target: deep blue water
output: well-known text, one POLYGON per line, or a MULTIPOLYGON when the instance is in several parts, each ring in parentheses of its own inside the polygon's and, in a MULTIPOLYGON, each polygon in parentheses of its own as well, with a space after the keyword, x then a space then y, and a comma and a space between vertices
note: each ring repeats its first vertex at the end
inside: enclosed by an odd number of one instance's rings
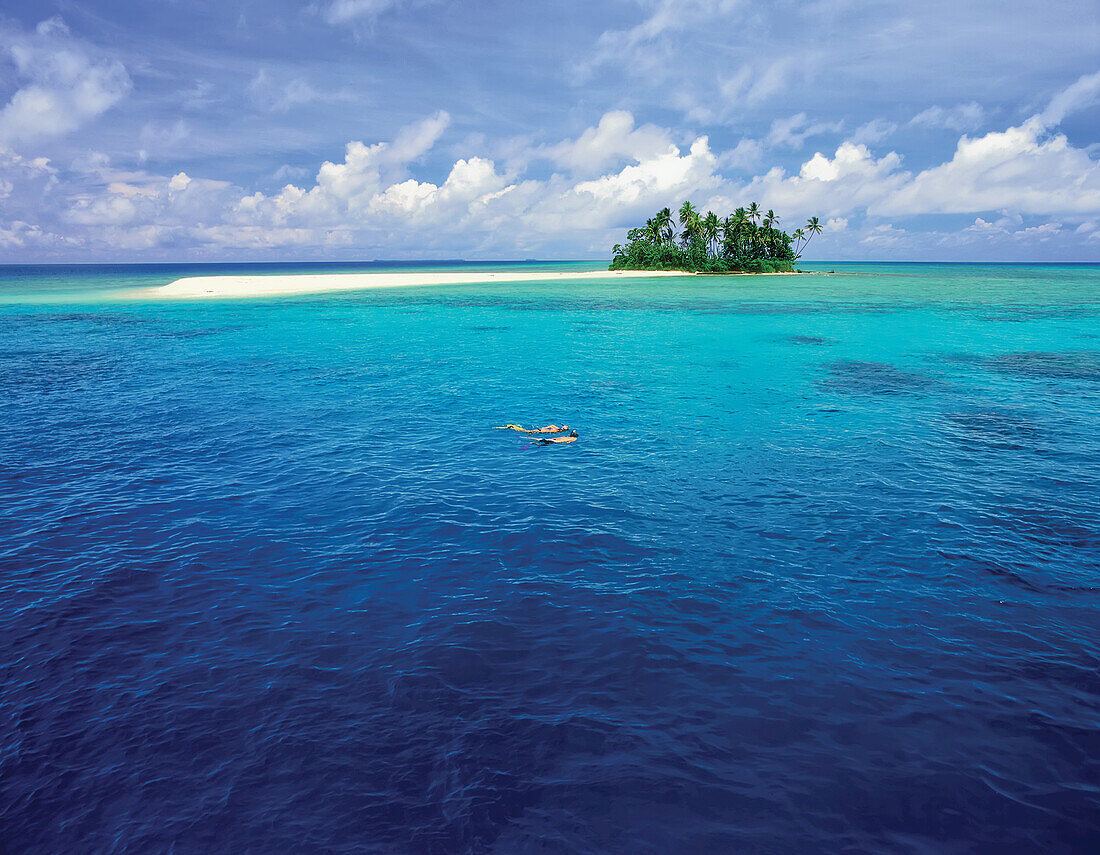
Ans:
POLYGON ((0 268, 0 852, 11 853, 812 853, 1100 852, 1100 267, 823 265, 838 275, 466 286, 245 301, 166 303, 134 298, 124 289, 168 282, 187 268, 0 268), (537 448, 494 424, 568 422, 581 436, 573 446, 537 448))

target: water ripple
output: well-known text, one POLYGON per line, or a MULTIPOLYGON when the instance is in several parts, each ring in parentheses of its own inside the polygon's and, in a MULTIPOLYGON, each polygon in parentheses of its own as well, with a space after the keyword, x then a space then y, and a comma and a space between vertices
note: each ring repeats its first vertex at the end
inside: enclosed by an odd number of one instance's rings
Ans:
POLYGON ((6 307, 0 314, 0 650, 0 820, 4 851, 514 853, 1093 851, 1100 836, 1100 493, 1100 411, 1093 386, 1097 353, 1080 349, 1092 315, 1048 285, 1043 312, 933 300, 747 301, 689 291, 659 295, 405 294, 210 306, 6 307), (540 448, 494 424, 566 421, 581 432, 573 446, 540 448), (919 343, 894 334, 903 322, 919 343))

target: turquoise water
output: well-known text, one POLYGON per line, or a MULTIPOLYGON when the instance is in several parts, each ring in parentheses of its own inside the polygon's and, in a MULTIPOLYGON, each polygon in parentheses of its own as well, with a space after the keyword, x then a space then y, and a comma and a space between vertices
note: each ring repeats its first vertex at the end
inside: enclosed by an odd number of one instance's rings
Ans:
MULTIPOLYGON (((1100 266, 834 265, 800 277, 716 277, 450 286, 194 303, 134 299, 133 290, 207 272, 293 272, 293 267, 0 268, 0 544, 0 640, 6 664, 0 702, 0 816, 12 851, 755 852, 1085 852, 1100 842, 1100 492, 1100 266), (567 422, 581 434, 573 446, 539 448, 495 424, 567 422)), ((545 270, 597 270, 596 263, 544 266, 545 270)))

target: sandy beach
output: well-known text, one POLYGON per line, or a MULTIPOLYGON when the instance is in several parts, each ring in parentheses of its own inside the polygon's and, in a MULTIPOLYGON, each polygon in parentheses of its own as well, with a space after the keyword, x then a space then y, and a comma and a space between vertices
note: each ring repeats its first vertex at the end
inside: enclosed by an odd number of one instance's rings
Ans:
POLYGON ((492 271, 466 273, 423 271, 343 274, 262 275, 190 277, 178 279, 167 285, 145 290, 141 296, 154 299, 244 298, 400 287, 455 285, 496 282, 500 283, 562 281, 598 279, 671 277, 693 276, 697 274, 674 271, 638 271, 522 272, 492 271))

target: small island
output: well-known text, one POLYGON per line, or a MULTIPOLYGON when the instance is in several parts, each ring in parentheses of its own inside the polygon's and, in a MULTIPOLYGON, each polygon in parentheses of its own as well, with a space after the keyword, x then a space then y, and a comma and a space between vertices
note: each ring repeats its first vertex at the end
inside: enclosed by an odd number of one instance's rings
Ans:
POLYGON ((740 208, 723 219, 711 210, 702 216, 690 202, 684 202, 679 211, 679 235, 671 210, 667 207, 648 220, 645 226, 628 231, 626 245, 616 244, 610 270, 680 271, 706 273, 770 273, 793 272, 793 266, 812 237, 823 230, 817 217, 810 218, 804 227, 796 229, 791 236, 776 227, 779 219, 770 209, 762 214, 756 201, 747 208, 740 208))

